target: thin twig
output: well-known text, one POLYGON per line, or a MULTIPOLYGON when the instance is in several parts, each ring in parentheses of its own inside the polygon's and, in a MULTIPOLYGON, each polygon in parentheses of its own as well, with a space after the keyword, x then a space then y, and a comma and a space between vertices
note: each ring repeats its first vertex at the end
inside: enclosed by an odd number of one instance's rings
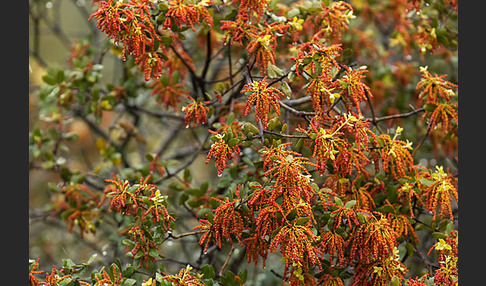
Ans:
POLYGON ((374 109, 371 103, 371 99, 367 90, 365 89, 364 88, 366 98, 369 105, 372 117, 372 121, 373 123, 377 128, 380 132, 381 133, 383 133, 382 129, 380 127, 377 123, 377 121, 375 115, 374 109))
POLYGON ((263 130, 263 132, 269 134, 286 138, 310 138, 306 135, 292 135, 280 133, 275 132, 266 130, 263 130))
POLYGON ((211 52, 212 54, 211 47, 211 30, 208 30, 207 36, 206 39, 206 47, 207 51, 206 58, 202 72, 200 78, 204 80, 206 77, 209 67, 211 60, 211 52))
POLYGON ((175 54, 181 61, 186 68, 187 68, 189 72, 193 77, 198 78, 198 77, 195 72, 192 68, 186 61, 179 53, 176 48, 172 45, 170 47, 175 54))
POLYGON ((235 249, 234 246, 232 246, 227 258, 219 272, 219 276, 222 276, 224 271, 224 270, 228 264, 229 261, 231 257, 234 252, 235 249))
POLYGON ((289 106, 282 101, 279 100, 279 102, 280 106, 289 111, 293 114, 297 116, 314 116, 317 114, 314 112, 300 111, 293 108, 289 106))
POLYGON ((127 109, 129 109, 143 113, 144 113, 153 117, 160 118, 168 118, 175 119, 180 121, 184 121, 184 117, 180 115, 173 113, 169 112, 165 112, 154 110, 149 110, 141 107, 137 105, 126 105, 127 109))
POLYGON ((281 279, 283 279, 283 276, 275 271, 275 270, 272 269, 269 271, 277 277, 281 279))
POLYGON ((258 121, 259 136, 262 144, 264 144, 264 131, 265 131, 261 120, 258 121))
POLYGON ((234 84, 233 79, 232 64, 231 49, 231 45, 228 45, 228 61, 229 75, 230 85, 232 85, 234 84))
POLYGON ((192 231, 194 232, 189 232, 180 234, 178 235, 174 235, 170 232, 168 232, 168 236, 167 237, 164 241, 168 239, 169 238, 177 239, 188 236, 200 234, 204 232, 205 231, 192 231))
POLYGON ((417 151, 421 146, 424 142, 428 136, 431 130, 432 126, 432 120, 428 125, 426 133, 420 142, 412 153, 412 157, 414 156, 417 151))
POLYGON ((283 100, 282 102, 289 106, 299 105, 305 103, 310 102, 311 100, 311 96, 309 95, 310 96, 305 96, 300 98, 288 100, 283 100))
POLYGON ((375 118, 374 119, 375 122, 400 118, 405 118, 418 113, 425 111, 424 108, 419 108, 407 113, 397 114, 386 116, 375 118))

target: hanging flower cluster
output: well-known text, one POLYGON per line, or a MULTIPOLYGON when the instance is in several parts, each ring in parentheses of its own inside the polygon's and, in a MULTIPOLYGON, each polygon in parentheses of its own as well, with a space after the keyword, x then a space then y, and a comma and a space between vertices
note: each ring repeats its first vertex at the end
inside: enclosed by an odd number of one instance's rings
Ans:
POLYGON ((232 3, 238 5, 239 5, 239 13, 250 14, 255 13, 258 15, 258 19, 263 16, 264 13, 267 8, 268 4, 271 1, 267 0, 233 0, 232 3))
POLYGON ((125 61, 127 55, 134 55, 135 59, 135 63, 139 65, 140 70, 144 72, 145 80, 148 81, 151 77, 158 78, 161 76, 162 72, 163 61, 158 51, 159 47, 165 48, 159 45, 161 40, 150 18, 151 16, 150 9, 154 7, 153 3, 149 0, 132 0, 127 3, 123 1, 111 0, 100 2, 100 8, 90 16, 89 20, 95 17, 98 21, 97 28, 104 32, 112 39, 116 45, 123 44, 123 49, 122 56, 125 61))
POLYGON ((361 82, 361 81, 365 76, 362 74, 368 72, 367 70, 357 70, 346 67, 345 74, 339 81, 342 89, 341 94, 344 104, 348 110, 352 110, 353 106, 361 117, 361 113, 360 104, 363 101, 367 101, 367 98, 373 97, 370 89, 367 85, 361 82))
POLYGON ((169 0, 168 3, 168 10, 165 15, 164 27, 169 28, 174 24, 181 28, 182 28, 182 24, 188 25, 195 32, 194 24, 200 24, 203 19, 209 26, 213 26, 213 19, 206 8, 211 5, 213 1, 209 0, 197 1, 197 4, 187 4, 185 0, 169 0))
POLYGON ((428 255, 434 250, 438 251, 439 255, 438 259, 439 267, 434 277, 434 282, 438 285, 458 285, 458 234, 457 230, 452 230, 448 236, 444 239, 440 238, 438 242, 433 245, 430 249, 428 255))
POLYGON ((274 64, 276 59, 275 55, 275 51, 277 44, 277 39, 278 35, 286 34, 284 33, 289 27, 289 25, 276 22, 269 24, 266 22, 264 22, 264 26, 258 32, 255 30, 250 30, 248 34, 250 37, 250 41, 247 46, 246 49, 249 53, 255 55, 256 62, 258 63, 260 70, 260 74, 263 75, 267 73, 267 68, 269 63, 274 64))
POLYGON ((340 44, 335 44, 328 46, 321 42, 313 41, 300 44, 297 57, 292 59, 295 61, 296 73, 299 78, 306 71, 319 76, 323 78, 320 80, 324 83, 328 83, 332 81, 333 73, 332 68, 341 69, 335 58, 340 57, 339 53, 342 49, 340 44))
POLYGON ((281 145, 277 148, 265 148, 262 153, 266 170, 265 175, 270 177, 274 183, 269 189, 257 184, 253 185, 254 193, 248 198, 240 197, 240 187, 235 191, 236 199, 221 201, 222 204, 214 211, 215 215, 212 223, 201 219, 201 225, 195 228, 205 231, 200 241, 207 249, 209 238, 213 239, 216 244, 221 248, 221 237, 224 237, 233 244, 232 234, 241 243, 247 246, 247 258, 249 262, 253 259, 256 263, 261 255, 264 265, 268 252, 275 252, 280 246, 280 251, 285 258, 285 274, 289 273, 299 281, 308 270, 314 265, 321 265, 318 256, 317 237, 312 230, 312 224, 316 223, 311 210, 312 198, 315 192, 310 185, 309 174, 304 165, 311 165, 306 158, 284 150, 281 145), (242 241, 240 237, 245 230, 250 230, 251 235, 242 241), (280 198, 284 199, 281 204, 275 202, 280 198), (250 211, 243 211, 243 203, 250 211), (242 220, 244 214, 246 219, 242 220), (268 237, 272 237, 271 242, 268 237))
POLYGON ((350 4, 343 1, 336 1, 338 2, 333 2, 328 6, 326 6, 325 2, 321 2, 322 6, 322 10, 319 12, 315 18, 316 24, 316 28, 319 28, 317 33, 315 34, 313 38, 323 38, 332 40, 334 42, 341 42, 342 32, 349 29, 349 20, 356 18, 353 14, 353 9, 350 4))
POLYGON ((129 236, 129 240, 126 244, 126 253, 131 256, 135 259, 140 259, 139 266, 140 267, 144 266, 148 268, 148 262, 150 261, 155 262, 158 255, 158 248, 156 244, 153 239, 153 231, 148 230, 139 226, 131 227, 126 233, 131 236, 129 236), (132 248, 130 251, 130 246, 132 248))
POLYGON ((207 130, 211 133, 215 135, 212 140, 213 140, 213 144, 212 144, 206 160, 206 164, 208 164, 211 158, 214 157, 215 162, 218 172, 218 176, 221 176, 223 171, 227 165, 227 161, 234 158, 234 154, 239 154, 240 150, 236 142, 231 140, 237 138, 229 138, 233 136, 227 134, 233 134, 229 132, 223 132, 223 135, 222 135, 211 130, 207 130))
POLYGON ((256 81, 246 84, 244 89, 240 93, 249 93, 249 97, 246 103, 245 108, 245 117, 250 113, 252 106, 256 105, 255 106, 256 110, 256 117, 257 121, 261 121, 263 126, 266 127, 268 122, 270 109, 271 106, 279 116, 280 114, 280 110, 279 99, 284 96, 283 92, 274 87, 269 87, 265 76, 262 81, 256 81))
POLYGON ((436 74, 432 75, 428 70, 428 66, 424 67, 421 67, 422 76, 421 80, 417 83, 416 89, 420 90, 419 97, 420 99, 424 100, 425 104, 424 106, 425 112, 422 118, 428 118, 431 129, 439 126, 442 132, 446 132, 453 129, 454 125, 452 124, 452 120, 457 128, 458 124, 458 113, 457 94, 453 91, 459 86, 443 79, 448 75, 439 76, 436 74))
POLYGON ((111 184, 106 187, 104 192, 104 196, 100 204, 108 197, 111 210, 113 210, 123 215, 130 215, 137 216, 137 211, 142 210, 144 211, 142 219, 149 218, 155 223, 161 222, 167 232, 170 228, 170 222, 176 220, 167 212, 167 204, 166 197, 161 194, 161 192, 156 185, 148 183, 150 176, 146 178, 141 177, 139 184, 131 185, 127 180, 123 181, 114 177, 105 181, 111 183, 111 184))
POLYGON ((350 285, 357 286, 373 286, 377 285, 382 286, 386 286, 403 280, 403 277, 408 271, 400 260, 400 256, 398 254, 398 250, 395 246, 393 249, 393 254, 384 260, 369 264, 359 263, 356 269, 356 273, 354 276, 354 282, 350 285))
POLYGON ((243 229, 243 221, 241 213, 240 204, 241 200, 240 191, 240 186, 238 186, 235 192, 237 199, 230 201, 227 199, 224 201, 214 198, 213 199, 223 204, 214 211, 215 214, 213 220, 212 231, 214 231, 214 239, 216 244, 220 248, 222 247, 221 238, 226 238, 233 246, 233 240, 231 236, 234 235, 239 243, 241 243, 241 237, 243 229))
POLYGON ((87 185, 71 182, 63 187, 60 194, 56 196, 52 208, 53 210, 60 212, 60 216, 68 223, 68 232, 71 233, 76 225, 79 229, 81 238, 84 238, 84 233, 90 233, 95 234, 100 213, 97 207, 99 200, 99 194, 92 191, 87 185))
POLYGON ((457 85, 443 79, 448 75, 443 75, 439 76, 436 74, 432 75, 428 70, 428 67, 421 67, 420 70, 423 74, 422 73, 422 78, 416 86, 417 90, 423 89, 422 90, 419 95, 419 99, 425 99, 427 103, 438 103, 442 98, 446 101, 450 101, 451 97, 455 95, 454 91, 451 89, 457 88, 457 85))
POLYGON ((453 180, 450 175, 444 172, 443 167, 436 166, 436 171, 431 174, 423 173, 423 177, 430 180, 431 182, 425 189, 422 195, 425 201, 425 208, 433 214, 434 221, 438 213, 437 210, 438 208, 440 215, 445 216, 449 216, 452 220, 453 216, 452 209, 452 203, 454 199, 458 203, 458 192, 453 180))
POLYGON ((95 276, 96 283, 92 285, 94 286, 98 286, 111 285, 117 286, 118 285, 122 285, 121 282, 123 278, 122 273, 118 267, 113 264, 110 268, 110 273, 108 273, 105 268, 102 270, 102 274, 98 276, 95 276))
POLYGON ((181 269, 179 273, 175 275, 166 275, 161 278, 175 286, 181 286, 185 285, 196 286, 203 286, 205 285, 202 280, 198 277, 197 273, 194 275, 191 271, 193 268, 189 265, 185 268, 181 269))
POLYGON ((382 134, 378 136, 378 141, 382 142, 381 157, 383 160, 383 169, 389 171, 394 178, 397 179, 401 177, 406 177, 408 173, 414 164, 412 156, 408 150, 412 150, 412 142, 405 142, 397 139, 400 135, 404 128, 398 127, 393 138, 392 138, 387 134, 382 134))
POLYGON ((164 233, 170 230, 175 219, 167 210, 167 196, 162 195, 161 191, 153 184, 148 184, 150 177, 144 178, 140 178, 139 184, 130 184, 127 180, 123 181, 115 177, 106 181, 111 184, 105 188, 103 200, 100 202, 100 206, 107 197, 109 200, 110 209, 123 215, 136 217, 136 225, 122 231, 119 235, 127 235, 130 237, 123 242, 126 246, 126 252, 136 261, 138 261, 139 267, 149 267, 149 262, 155 262, 159 254, 157 244, 161 238, 155 238, 155 231, 164 233))
POLYGON ((204 104, 206 103, 198 101, 196 102, 192 97, 188 96, 188 97, 192 102, 188 105, 182 108, 182 111, 186 113, 184 118, 186 127, 187 127, 192 124, 193 128, 196 124, 205 124, 207 121, 207 114, 209 110, 209 108, 204 104))
POLYGON ((235 20, 234 21, 230 20, 222 20, 221 22, 222 24, 220 28, 223 31, 225 31, 225 37, 222 44, 228 44, 233 45, 234 42, 238 42, 243 47, 243 40, 247 40, 251 39, 251 35, 255 33, 256 29, 255 27, 249 23, 249 19, 248 14, 240 11, 235 20))
POLYGON ((169 75, 169 78, 163 76, 158 80, 153 81, 150 85, 151 89, 152 87, 151 95, 155 97, 157 104, 163 104, 166 109, 171 108, 178 111, 180 99, 188 96, 189 92, 185 87, 185 83, 176 82, 175 77, 169 75))
POLYGON ((370 161, 363 152, 365 150, 369 152, 369 142, 377 142, 376 137, 369 128, 369 124, 351 113, 345 114, 341 117, 336 117, 335 123, 328 129, 321 128, 317 129, 314 125, 310 125, 311 129, 305 130, 299 127, 298 129, 313 140, 313 153, 312 157, 316 157, 316 168, 322 176, 328 168, 329 161, 332 164, 334 171, 342 176, 349 175, 355 170, 359 174, 363 173, 367 174, 365 167, 370 161), (354 144, 349 140, 354 138, 354 144))

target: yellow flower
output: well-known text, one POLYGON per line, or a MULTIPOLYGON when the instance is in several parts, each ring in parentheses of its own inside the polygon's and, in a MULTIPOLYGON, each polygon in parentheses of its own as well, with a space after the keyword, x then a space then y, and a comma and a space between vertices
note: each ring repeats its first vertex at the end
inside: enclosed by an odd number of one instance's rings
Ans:
POLYGON ((152 286, 152 278, 149 278, 147 281, 142 283, 142 286, 152 286))

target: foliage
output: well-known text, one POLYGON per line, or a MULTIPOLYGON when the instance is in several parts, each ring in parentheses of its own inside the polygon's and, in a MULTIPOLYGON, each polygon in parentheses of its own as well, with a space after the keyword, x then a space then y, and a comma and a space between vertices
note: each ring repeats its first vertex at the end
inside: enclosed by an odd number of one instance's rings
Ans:
MULTIPOLYGON (((300 1, 214 0, 109 0, 78 4, 88 26, 88 37, 73 41, 65 66, 48 65, 34 42, 31 60, 46 65, 32 73, 42 73, 42 82, 31 86, 32 109, 29 135, 30 173, 36 181, 30 211, 31 228, 55 225, 68 232, 64 235, 87 248, 76 257, 61 259, 38 250, 45 234, 32 235, 29 272, 29 285, 144 285, 271 285, 284 282, 293 285, 458 285, 457 174, 458 99, 457 68, 457 1, 351 1, 307 0, 300 1), (44 189, 47 199, 39 202, 35 196, 44 189), (109 69, 110 56, 117 68, 109 69)), ((30 17, 35 28, 53 5, 42 0, 29 2, 30 17)), ((58 37, 67 37, 57 25, 58 37)))

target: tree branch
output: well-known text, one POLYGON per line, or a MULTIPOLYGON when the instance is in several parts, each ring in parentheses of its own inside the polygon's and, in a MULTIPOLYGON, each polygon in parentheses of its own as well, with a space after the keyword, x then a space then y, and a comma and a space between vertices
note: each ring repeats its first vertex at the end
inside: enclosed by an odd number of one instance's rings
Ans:
POLYGON ((270 131, 266 130, 263 130, 263 132, 269 134, 286 138, 310 138, 306 135, 292 135, 280 133, 270 131))
POLYGON ((228 255, 228 256, 225 261, 219 272, 219 276, 222 276, 225 269, 228 264, 229 261, 231 257, 234 252, 235 249, 234 246, 232 246, 228 255))
POLYGON ((206 38, 206 48, 207 50, 206 57, 203 69, 201 74, 200 79, 204 81, 206 77, 209 67, 211 60, 211 52, 212 54, 211 45, 211 30, 208 30, 208 32, 206 38))
POLYGON ((412 157, 414 156, 417 151, 421 146, 424 142, 428 136, 431 130, 432 126, 432 121, 430 121, 430 123, 428 125, 426 133, 415 149, 412 153, 412 157))
POLYGON ((424 108, 419 108, 407 113, 398 114, 386 116, 374 118, 374 122, 378 122, 381 121, 394 119, 401 118, 405 118, 421 112, 425 112, 424 108))

